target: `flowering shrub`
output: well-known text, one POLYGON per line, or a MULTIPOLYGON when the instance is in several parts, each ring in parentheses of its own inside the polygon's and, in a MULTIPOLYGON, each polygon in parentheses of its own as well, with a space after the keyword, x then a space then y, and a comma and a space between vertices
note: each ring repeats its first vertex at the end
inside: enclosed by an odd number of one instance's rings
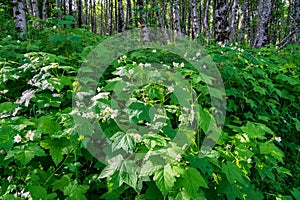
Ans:
MULTIPOLYGON (((212 114, 215 110, 211 108, 210 95, 203 79, 186 60, 156 49, 149 49, 130 53, 121 57, 113 62, 110 69, 99 82, 96 91, 80 93, 79 85, 75 78, 78 67, 73 57, 84 57, 86 52, 72 54, 59 45, 53 36, 48 38, 51 44, 48 52, 38 52, 22 53, 22 49, 27 47, 27 41, 16 42, 11 38, 2 39, 0 45, 13 47, 18 54, 14 55, 6 53, 0 59, 0 199, 167 199, 286 199, 299 198, 299 168, 300 143, 298 134, 300 130, 299 111, 300 66, 294 60, 300 60, 299 47, 295 46, 276 52, 272 49, 251 50, 243 47, 219 46, 208 46, 207 48, 220 70, 225 84, 227 99, 227 116, 223 131, 213 150, 204 156, 199 156, 202 143, 209 125, 218 126, 212 114), (147 70, 158 66, 152 63, 161 63, 161 67, 175 72, 186 79, 185 83, 170 81, 174 74, 155 72, 149 74, 147 70), (198 101, 194 102, 178 98, 178 94, 188 97, 194 95, 198 101), (98 125, 105 135, 98 135, 91 123, 98 125), (138 77, 148 80, 147 84, 135 84, 138 77), (65 53, 63 57, 55 54, 55 46, 65 53), (88 96, 92 103, 89 107, 81 99, 88 96), (72 106, 72 96, 75 92, 80 95, 72 106), (196 130, 189 128, 193 123, 200 123, 196 130), (80 127, 72 118, 81 119, 80 127)), ((199 52, 194 55, 185 55, 195 60, 203 55, 199 52)), ((72 41, 63 41, 72 46, 72 41)), ((204 64, 203 69, 209 68, 204 64)), ((67 34, 59 32, 55 34, 67 34)))

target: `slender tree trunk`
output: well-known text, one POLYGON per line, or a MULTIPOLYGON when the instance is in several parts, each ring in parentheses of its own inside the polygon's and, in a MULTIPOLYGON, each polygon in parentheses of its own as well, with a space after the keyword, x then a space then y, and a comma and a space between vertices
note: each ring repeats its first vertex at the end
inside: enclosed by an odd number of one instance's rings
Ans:
POLYGON ((210 4, 210 0, 205 0, 205 4, 203 5, 205 5, 204 12, 203 22, 205 33, 208 41, 209 39, 210 41, 211 36, 210 33, 210 29, 208 17, 209 8, 210 4))
POLYGON ((272 4, 271 0, 261 0, 259 1, 258 10, 258 14, 259 16, 256 28, 256 33, 253 47, 258 48, 262 47, 266 42, 267 36, 267 29, 266 27, 269 20, 270 15, 271 11, 272 4))
POLYGON ((113 0, 109 0, 109 6, 110 10, 109 15, 109 35, 112 35, 113 33, 113 0))
POLYGON ((56 9, 58 10, 57 15, 57 17, 60 21, 62 19, 61 10, 61 0, 56 0, 56 9))
POLYGON ((158 0, 154 0, 154 3, 156 6, 157 11, 156 14, 161 30, 161 32, 162 32, 164 36, 166 41, 168 40, 168 36, 164 26, 163 20, 161 16, 161 13, 160 9, 158 5, 159 5, 157 1, 158 0))
POLYGON ((137 0, 138 8, 140 11, 140 25, 141 35, 143 39, 144 43, 146 43, 150 41, 149 34, 149 32, 146 21, 146 14, 144 10, 144 0, 137 0))
POLYGON ((186 23, 186 18, 187 8, 187 4, 186 0, 182 0, 182 4, 181 8, 182 6, 181 20, 184 26, 182 27, 182 31, 185 35, 186 33, 187 26, 186 23))
POLYGON ((242 43, 243 39, 244 39, 245 31, 245 22, 247 17, 246 13, 247 15, 247 0, 244 0, 243 5, 241 20, 239 28, 240 32, 239 31, 238 42, 241 43, 242 43))
POLYGON ((89 7, 88 0, 85 0, 85 24, 88 25, 89 25, 89 13, 88 15, 89 11, 89 7))
MULTIPOLYGON (((188 14, 188 18, 187 21, 188 19, 187 28, 187 34, 190 38, 191 35, 192 23, 192 12, 191 8, 193 7, 189 6, 188 14)), ((192 33, 193 35, 193 32, 192 33)))
POLYGON ((118 32, 123 32, 125 31, 124 26, 125 28, 124 23, 124 12, 123 7, 122 0, 118 0, 118 19, 119 17, 118 22, 119 20, 118 24, 119 26, 118 28, 118 32))
POLYGON ((127 27, 132 25, 132 20, 131 22, 132 16, 131 1, 132 0, 127 0, 126 16, 126 28, 129 28, 127 27))
POLYGON ((237 20, 236 19, 236 15, 238 7, 238 5, 239 1, 237 0, 233 0, 233 3, 231 15, 230 30, 230 41, 234 41, 232 40, 236 39, 236 24, 237 20))
POLYGON ((26 29, 26 14, 24 8, 23 0, 13 0, 13 11, 15 26, 16 30, 22 35, 25 33, 26 29))
POLYGON ((39 11, 38 4, 37 0, 32 0, 32 3, 33 13, 36 18, 40 18, 40 17, 39 11))
POLYGON ((164 17, 163 16, 164 22, 166 29, 170 28, 169 27, 167 16, 167 7, 165 3, 161 3, 161 7, 163 10, 162 9, 162 14, 164 17))
POLYGON ((180 16, 179 18, 179 8, 178 1, 176 0, 172 0, 172 4, 171 7, 172 11, 173 21, 175 32, 175 39, 180 39, 181 35, 180 16))
POLYGON ((82 26, 82 0, 78 0, 78 27, 81 28, 82 26))
POLYGON ((115 31, 118 31, 119 24, 118 17, 118 1, 120 0, 115 0, 115 5, 114 3, 115 9, 114 7, 115 21, 115 31))
POLYGON ((69 0, 69 15, 73 15, 73 7, 72 9, 73 6, 72 1, 74 0, 69 0))
POLYGON ((93 20, 92 18, 93 22, 93 32, 96 33, 97 33, 97 28, 96 13, 96 0, 93 1, 93 7, 92 5, 93 10, 92 8, 93 16, 93 20))
POLYGON ((26 6, 27 10, 30 15, 33 15, 33 12, 30 0, 26 0, 26 6))
POLYGON ((42 19, 46 19, 47 17, 47 0, 45 0, 43 1, 42 12, 42 19))
POLYGON ((215 3, 215 9, 216 7, 215 14, 216 23, 215 32, 215 37, 217 42, 220 43, 225 44, 229 42, 230 30, 229 24, 228 20, 229 4, 228 0, 216 0, 215 3))
POLYGON ((66 15, 67 13, 67 11, 66 0, 63 0, 63 14, 66 15))
POLYGON ((192 24, 194 25, 192 25, 193 29, 193 38, 198 38, 199 36, 199 26, 197 13, 196 2, 195 0, 190 0, 190 4, 192 13, 192 22, 193 20, 192 24))

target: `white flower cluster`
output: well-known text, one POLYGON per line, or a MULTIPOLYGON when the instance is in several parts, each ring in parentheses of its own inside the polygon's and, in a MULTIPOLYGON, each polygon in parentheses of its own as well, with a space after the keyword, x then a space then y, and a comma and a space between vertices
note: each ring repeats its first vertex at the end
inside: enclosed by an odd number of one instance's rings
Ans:
POLYGON ((126 61, 127 57, 128 56, 124 55, 118 59, 118 61, 119 65, 121 61, 127 62, 126 61))
POLYGON ((106 107, 102 112, 101 114, 104 121, 105 120, 110 119, 108 118, 114 119, 116 118, 118 114, 118 110, 114 110, 109 107, 106 107))
POLYGON ((30 101, 34 96, 35 91, 30 89, 31 90, 27 90, 22 93, 22 95, 19 100, 16 101, 17 104, 21 104, 25 102, 25 106, 28 107, 30 101))
POLYGON ((173 62, 173 66, 177 68, 183 68, 184 67, 184 63, 183 62, 179 64, 180 63, 173 62))
MULTIPOLYGON (((33 131, 29 130, 25 136, 25 137, 28 141, 30 141, 28 140, 33 141, 34 135, 35 135, 33 131)), ((14 142, 16 143, 20 143, 22 141, 22 137, 18 134, 15 136, 14 137, 14 142)))
POLYGON ((137 143, 141 142, 141 140, 142 136, 139 134, 132 134, 133 139, 134 137, 135 142, 137 142, 137 143))

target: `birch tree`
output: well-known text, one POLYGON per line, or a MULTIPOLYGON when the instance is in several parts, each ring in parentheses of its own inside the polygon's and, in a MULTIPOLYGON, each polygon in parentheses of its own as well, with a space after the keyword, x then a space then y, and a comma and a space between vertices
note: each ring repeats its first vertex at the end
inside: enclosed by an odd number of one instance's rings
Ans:
POLYGON ((32 0, 32 3, 33 13, 36 18, 40 18, 40 17, 39 11, 38 4, 37 0, 32 0))
POLYGON ((23 0, 13 0, 13 11, 15 26, 16 30, 21 33, 22 36, 25 33, 26 29, 26 16, 24 8, 23 0))
POLYGON ((230 41, 233 41, 236 37, 236 22, 237 24, 236 15, 238 7, 238 5, 239 1, 237 0, 233 0, 233 4, 231 14, 230 29, 230 41))
POLYGON ((42 19, 46 19, 47 17, 47 0, 43 0, 42 13, 42 19))
POLYGON ((33 15, 33 12, 30 0, 26 0, 26 6, 27 10, 30 15, 33 15))
POLYGON ((118 22, 119 20, 118 24, 119 26, 118 28, 118 32, 123 32, 125 31, 124 26, 125 28, 124 23, 124 12, 123 7, 122 0, 118 0, 118 19, 119 17, 118 22))
POLYGON ((144 10, 144 0, 137 0, 138 8, 140 11, 140 25, 141 35, 143 39, 144 43, 146 43, 150 41, 149 34, 149 32, 146 21, 146 14, 144 10))
POLYGON ((173 21, 175 32, 175 39, 179 39, 181 36, 181 28, 180 23, 179 10, 179 6, 177 0, 172 0, 171 5, 172 15, 173 21))
POLYGON ((61 10, 61 0, 56 0, 56 5, 57 13, 57 17, 60 21, 62 19, 61 10))
POLYGON ((190 4, 192 13, 192 20, 193 36, 194 38, 198 38, 199 36, 199 27, 198 18, 196 5, 196 1, 194 0, 190 0, 190 4))
POLYGON ((215 17, 216 23, 214 32, 215 34, 216 41, 220 43, 225 44, 229 42, 230 29, 228 20, 229 4, 228 0, 216 0, 215 3, 215 17))
POLYGON ((204 28, 207 39, 208 41, 211 37, 210 32, 210 29, 208 15, 210 3, 210 0, 205 0, 204 6, 203 23, 204 28))

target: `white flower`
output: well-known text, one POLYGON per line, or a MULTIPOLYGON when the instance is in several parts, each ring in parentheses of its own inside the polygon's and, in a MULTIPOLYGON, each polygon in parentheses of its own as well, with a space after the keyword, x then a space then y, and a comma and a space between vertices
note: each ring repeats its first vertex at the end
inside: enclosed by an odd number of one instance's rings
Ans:
POLYGON ((231 145, 229 144, 227 144, 225 148, 227 151, 230 147, 231 149, 231 145))
POLYGON ((20 43, 20 40, 17 40, 17 43, 20 43))
POLYGON ((139 134, 132 134, 132 135, 134 139, 137 143, 141 141, 141 135, 139 134))
POLYGON ((125 55, 124 54, 122 58, 125 60, 127 59, 127 56, 125 55))
POLYGON ((137 64, 134 60, 133 63, 133 65, 136 65, 137 64))
POLYGON ((144 65, 145 64, 141 63, 140 62, 139 67, 143 67, 144 65))
POLYGON ((54 25, 53 28, 54 29, 58 28, 54 25))
POLYGON ((105 93, 100 93, 91 98, 92 101, 97 101, 99 99, 108 99, 108 95, 111 93, 108 92, 103 92, 105 93))
POLYGON ((30 130, 31 131, 28 131, 25 137, 29 140, 33 141, 34 133, 34 132, 30 130))
POLYGON ((196 53, 196 57, 198 57, 202 55, 200 54, 202 53, 198 52, 196 53))
POLYGON ((282 141, 281 137, 275 137, 275 139, 277 142, 281 142, 282 141))
POLYGON ((60 97, 62 95, 58 94, 55 93, 51 95, 54 97, 60 97))
POLYGON ((9 91, 7 90, 2 90, 4 91, 0 91, 1 94, 5 94, 9 91))
POLYGON ((12 77, 16 79, 19 79, 19 76, 14 74, 12 77))
POLYGON ((30 99, 34 97, 34 91, 32 90, 27 90, 22 93, 22 97, 18 100, 15 102, 18 104, 23 104, 21 103, 25 102, 25 106, 28 107, 30 100, 30 99))
POLYGON ((111 110, 111 117, 112 119, 116 118, 118 114, 118 110, 111 110))
POLYGON ((247 164, 248 162, 250 164, 252 161, 251 157, 250 159, 249 157, 247 160, 247 164))
POLYGON ((179 67, 179 63, 177 63, 173 62, 173 66, 175 67, 179 67))
POLYGON ((156 49, 153 49, 152 52, 155 53, 156 53, 156 49))
POLYGON ((22 109, 21 107, 17 107, 16 109, 15 107, 13 114, 12 112, 12 116, 15 116, 18 112, 18 111, 22 109))
POLYGON ((183 157, 179 154, 177 154, 175 158, 176 161, 180 162, 182 158, 183 157))
POLYGON ((8 38, 11 38, 11 35, 7 35, 8 38))
POLYGON ((183 68, 184 67, 184 63, 183 62, 180 64, 180 68, 183 68))
POLYGON ((100 92, 102 88, 98 87, 97 88, 97 92, 100 92))
POLYGON ((131 75, 135 72, 133 71, 135 70, 131 69, 127 72, 131 75))
POLYGON ((172 86, 168 86, 168 90, 171 94, 174 90, 174 87, 172 86))
POLYGON ((184 55, 184 57, 187 57, 188 53, 186 52, 184 55))
POLYGON ((146 63, 145 62, 144 67, 151 67, 151 64, 150 63, 146 63))
POLYGON ((20 135, 18 133, 14 138, 14 142, 17 143, 21 142, 22 139, 20 135))
POLYGON ((206 69, 208 67, 205 65, 203 65, 203 68, 206 69))

